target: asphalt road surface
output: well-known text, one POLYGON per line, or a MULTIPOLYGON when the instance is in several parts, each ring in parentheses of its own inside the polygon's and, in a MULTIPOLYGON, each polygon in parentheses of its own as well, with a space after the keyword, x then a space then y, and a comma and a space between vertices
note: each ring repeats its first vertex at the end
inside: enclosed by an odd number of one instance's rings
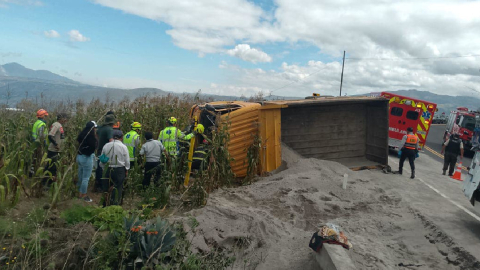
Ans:
MULTIPOLYGON (((480 261, 480 214, 475 211, 473 207, 463 193, 462 187, 463 181, 454 180, 447 176, 441 175, 441 169, 436 169, 442 165, 439 161, 435 160, 427 154, 415 161, 416 169, 416 179, 409 179, 410 168, 406 162, 404 169, 404 175, 396 176, 399 185, 409 181, 410 185, 404 185, 396 190, 403 190, 402 195, 405 201, 409 202, 412 208, 417 209, 431 221, 431 225, 438 228, 438 232, 445 233, 462 250, 466 251, 480 261)), ((394 157, 389 157, 389 163, 394 167, 398 166, 398 158, 394 157)), ((479 265, 467 268, 461 267, 459 269, 480 269, 479 265)), ((452 268, 435 268, 438 269, 455 269, 452 264, 452 268)), ((464 180, 466 172, 464 170, 463 175, 464 180)), ((428 269, 426 268, 417 268, 420 269, 428 269)))
MULTIPOLYGON (((441 162, 443 165, 443 158, 441 154, 443 137, 445 130, 445 125, 441 124, 432 124, 426 142, 426 146, 423 150, 424 154, 428 155, 434 159, 441 162)), ((463 161, 463 167, 471 166, 470 165, 472 158, 470 153, 465 153, 463 161)), ((441 168, 438 169, 441 171, 441 168)))
MULTIPOLYGON (((459 256, 463 260, 471 255, 480 263, 480 213, 475 210, 463 193, 463 181, 458 181, 446 176, 441 175, 442 171, 443 159, 441 154, 442 144, 442 137, 445 130, 445 125, 432 125, 424 149, 420 154, 420 158, 415 161, 416 169, 416 179, 409 179, 411 169, 406 161, 403 175, 393 175, 399 180, 381 182, 386 185, 400 185, 394 190, 402 190, 402 198, 409 203, 413 209, 417 210, 429 220, 429 226, 437 228, 431 235, 445 234, 448 239, 445 243, 448 247, 453 243, 464 254, 459 256)), ((399 159, 395 155, 391 155, 388 162, 393 169, 397 171, 399 159)), ((464 157, 463 167, 470 166, 471 157, 464 157)), ((480 269, 478 264, 473 267, 466 267, 459 266, 459 269, 480 269)), ((447 255, 446 261, 454 261, 447 256, 452 252, 443 252, 439 247, 439 252, 447 255)), ((438 269, 455 269, 457 263, 453 262, 450 268, 435 268, 438 269)), ((462 170, 462 178, 466 179, 466 170, 462 170)), ((424 267, 419 269, 429 269, 424 267)))

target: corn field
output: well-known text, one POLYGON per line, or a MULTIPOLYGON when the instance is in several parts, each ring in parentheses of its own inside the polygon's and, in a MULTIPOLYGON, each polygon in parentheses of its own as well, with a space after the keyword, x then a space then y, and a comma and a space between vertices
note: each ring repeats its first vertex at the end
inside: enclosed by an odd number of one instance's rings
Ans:
MULTIPOLYGON (((107 111, 113 110, 117 118, 121 123, 121 128, 124 133, 130 131, 130 124, 135 121, 142 123, 143 131, 153 131, 154 139, 165 126, 165 120, 172 115, 178 119, 178 127, 181 128, 189 124, 188 114, 191 107, 195 102, 200 102, 197 97, 186 95, 182 97, 170 95, 159 97, 141 97, 132 101, 126 100, 117 103, 113 102, 102 102, 97 99, 87 103, 82 101, 50 102, 41 101, 36 103, 25 101, 17 105, 17 111, 0 109, 0 126, 0 196, 1 210, 8 205, 15 205, 21 197, 41 197, 41 180, 48 174, 42 170, 47 162, 46 149, 35 160, 34 155, 38 147, 31 139, 31 132, 33 124, 36 120, 35 113, 38 109, 43 108, 49 112, 47 119, 47 128, 54 122, 58 113, 67 113, 69 117, 68 122, 64 125, 65 135, 65 148, 61 155, 58 168, 57 179, 50 193, 53 205, 59 200, 70 198, 75 194, 75 188, 72 180, 76 178, 76 164, 77 146, 76 137, 88 121, 94 120, 99 124, 103 122, 103 117, 107 111), (33 174, 29 171, 33 168, 35 169, 33 174)), ((130 178, 141 177, 141 172, 133 172, 130 178)))
MULTIPOLYGON (((180 158, 175 162, 166 161, 162 163, 160 182, 146 189, 142 187, 143 173, 142 162, 129 171, 123 197, 137 205, 128 210, 118 206, 110 206, 103 208, 74 203, 78 192, 75 182, 78 176, 76 160, 78 144, 75 139, 87 122, 94 120, 101 126, 105 114, 110 110, 114 112, 124 134, 130 130, 130 124, 136 121, 142 123, 142 131, 152 131, 155 140, 166 124, 166 119, 174 115, 178 120, 177 125, 181 130, 190 125, 189 113, 193 105, 208 102, 195 96, 186 95, 182 96, 167 95, 159 97, 144 96, 133 100, 126 99, 120 102, 101 101, 97 99, 90 102, 78 101, 23 101, 17 105, 17 110, 0 109, 0 198, 0 244, 4 246, 0 252, 0 267, 11 269, 83 269, 90 267, 97 269, 208 269, 204 265, 213 265, 213 269, 224 269, 235 260, 223 253, 215 252, 206 256, 197 256, 189 251, 189 243, 181 226, 174 228, 158 218, 174 207, 176 212, 180 207, 185 210, 205 205, 210 192, 220 187, 230 186, 236 181, 230 165, 232 160, 227 149, 230 138, 227 124, 210 131, 205 139, 209 140, 206 159, 206 168, 193 174, 189 187, 184 187, 184 177, 188 170, 187 149, 181 152, 180 158), (68 121, 64 124, 65 138, 64 148, 57 163, 57 177, 47 192, 42 181, 51 176, 44 169, 49 162, 46 149, 31 139, 32 126, 36 120, 36 111, 41 108, 46 109, 50 115, 45 119, 48 128, 56 121, 56 115, 63 113, 68 114, 68 121), (165 237, 153 237, 162 228, 169 228, 171 255, 166 257, 161 249, 134 248, 138 243, 137 238, 158 239, 151 245, 161 247, 165 237), (45 203, 43 207, 33 206, 16 218, 9 215, 15 207, 32 201, 45 203), (86 240, 81 244, 87 252, 83 253, 73 248, 80 239, 86 240), (62 215, 68 224, 58 225, 59 215, 57 209, 62 209, 62 215), (138 256, 144 256, 141 263, 145 268, 137 268, 131 260, 138 261, 138 256), (97 233, 110 227, 110 233, 106 236, 97 233), (135 217, 135 229, 128 221, 135 217), (150 220, 156 220, 158 225, 153 226, 150 220), (153 267, 164 264, 163 268, 153 267)), ((249 169, 248 183, 252 180, 258 167, 260 140, 256 140, 254 145, 247 149, 249 169)), ((89 186, 90 191, 93 184, 93 174, 89 186)), ((142 143, 146 140, 140 135, 142 143)))

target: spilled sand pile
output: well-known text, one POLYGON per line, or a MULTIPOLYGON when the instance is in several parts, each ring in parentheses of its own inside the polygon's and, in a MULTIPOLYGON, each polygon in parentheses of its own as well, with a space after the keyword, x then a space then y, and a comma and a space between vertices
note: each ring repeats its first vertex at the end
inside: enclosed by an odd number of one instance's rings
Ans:
POLYGON ((473 257, 459 248, 445 235, 422 215, 413 209, 404 201, 399 193, 382 189, 382 182, 393 176, 376 171, 366 171, 354 172, 336 162, 302 158, 286 146, 282 146, 282 155, 287 164, 287 169, 274 175, 263 178, 252 185, 215 191, 210 197, 206 207, 188 212, 182 219, 188 224, 189 216, 194 216, 200 225, 189 233, 195 250, 199 252, 220 248, 229 250, 235 253, 236 261, 232 269, 318 269, 313 252, 308 246, 310 238, 319 225, 331 222, 340 226, 353 245, 353 249, 348 252, 358 269, 470 269, 476 261, 473 257), (343 174, 348 174, 348 185, 346 190, 342 189, 343 174), (406 268, 398 264, 413 265, 406 268))

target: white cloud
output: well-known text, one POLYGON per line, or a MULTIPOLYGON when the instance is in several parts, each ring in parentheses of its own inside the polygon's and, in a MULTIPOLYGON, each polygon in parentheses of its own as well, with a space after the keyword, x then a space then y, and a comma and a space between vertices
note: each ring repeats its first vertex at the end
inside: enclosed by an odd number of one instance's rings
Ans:
POLYGON ((53 30, 48 30, 50 31, 44 31, 44 35, 49 38, 56 38, 60 37, 60 35, 57 31, 53 30))
POLYGON ((83 42, 90 41, 90 38, 86 37, 83 35, 77 30, 71 30, 68 32, 69 38, 70 36, 70 41, 75 42, 83 42))
POLYGON ((252 48, 247 44, 239 44, 235 46, 235 48, 227 51, 227 54, 242 59, 242 60, 254 63, 261 62, 271 62, 272 58, 266 53, 258 49, 252 48))
MULTIPOLYGON (((341 68, 341 63, 335 62, 324 63, 324 62, 311 60, 305 65, 282 63, 279 70, 246 69, 223 62, 220 67, 227 72, 229 83, 211 85, 202 89, 207 93, 231 95, 231 93, 242 94, 249 96, 259 92, 267 94, 271 93, 275 95, 302 97, 310 95, 315 91, 324 95, 339 95, 341 68)), ((468 87, 476 89, 480 81, 480 77, 461 74, 434 74, 424 69, 421 64, 404 61, 399 63, 385 62, 350 61, 346 61, 342 93, 350 95, 363 94, 372 92, 389 91, 404 89, 415 89, 428 91, 439 94, 465 94, 472 95, 468 87)))
MULTIPOLYGON (((237 48, 230 50, 226 49, 238 44, 248 44, 253 47, 259 44, 310 44, 316 46, 322 54, 333 59, 340 58, 345 49, 349 58, 365 58, 361 60, 347 59, 345 70, 345 86, 350 93, 367 92, 371 90, 393 90, 401 88, 418 88, 444 94, 458 94, 463 86, 477 88, 474 84, 479 82, 480 73, 478 63, 480 57, 427 59, 438 57, 466 55, 480 55, 480 14, 480 1, 460 0, 414 0, 396 1, 374 0, 275 0, 273 9, 266 11, 250 0, 205 0, 201 1, 181 0, 137 0, 93 0, 99 4, 142 17, 168 24, 171 28, 167 33, 179 47, 196 52, 200 55, 226 52, 237 57, 247 57, 237 48), (397 58, 422 58, 405 60, 397 58)), ((231 76, 231 86, 254 91, 259 89, 269 90, 289 83, 296 78, 302 82, 277 91, 283 94, 295 93, 299 89, 309 93, 316 89, 332 94, 336 92, 339 82, 338 60, 332 63, 314 61, 305 65, 284 64, 278 71, 266 71, 263 75, 254 70, 230 69, 240 77, 231 76), (317 68, 323 69, 314 76, 305 76, 317 68)), ((262 62, 250 55, 247 61, 262 62)))
POLYGON ((43 4, 43 2, 38 0, 0 0, 0 8, 6 8, 8 4, 26 5, 31 6, 42 6, 43 4))
POLYGON ((246 0, 205 0, 201 1, 181 0, 167 0, 163 1, 151 0, 139 0, 135 1, 125 0, 94 0, 96 3, 142 17, 157 21, 165 22, 173 28, 167 31, 177 46, 185 49, 203 53, 210 53, 223 52, 225 46, 235 45, 237 40, 253 43, 276 40, 280 37, 275 31, 270 31, 273 27, 267 20, 271 19, 260 7, 246 0))
POLYGON ((5 58, 14 57, 21 57, 22 55, 22 53, 14 52, 3 52, 5 53, 0 53, 0 57, 4 58, 5 56, 5 58))

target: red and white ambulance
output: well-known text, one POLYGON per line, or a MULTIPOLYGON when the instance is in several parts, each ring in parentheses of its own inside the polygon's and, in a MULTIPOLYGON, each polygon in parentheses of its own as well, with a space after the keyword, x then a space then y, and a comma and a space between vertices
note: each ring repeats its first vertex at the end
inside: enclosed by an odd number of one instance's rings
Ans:
POLYGON ((379 95, 389 99, 389 147, 395 150, 400 150, 402 146, 401 143, 403 136, 407 134, 407 128, 412 126, 414 133, 418 135, 420 151, 424 147, 432 122, 434 114, 437 110, 437 104, 431 102, 420 100, 387 92, 383 92, 379 95))

